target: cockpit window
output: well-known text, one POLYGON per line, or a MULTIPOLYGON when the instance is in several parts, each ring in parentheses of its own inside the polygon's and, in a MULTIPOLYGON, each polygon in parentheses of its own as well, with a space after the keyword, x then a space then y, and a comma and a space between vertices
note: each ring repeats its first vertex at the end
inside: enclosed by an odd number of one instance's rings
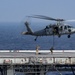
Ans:
POLYGON ((67 29, 67 26, 64 26, 64 29, 67 29))
POLYGON ((71 28, 71 26, 68 26, 68 28, 71 28))

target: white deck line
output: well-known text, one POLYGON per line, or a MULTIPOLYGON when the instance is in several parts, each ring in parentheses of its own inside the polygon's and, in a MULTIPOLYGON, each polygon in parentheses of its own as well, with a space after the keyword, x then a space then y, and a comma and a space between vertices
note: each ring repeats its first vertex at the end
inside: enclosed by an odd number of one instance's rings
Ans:
MULTIPOLYGON (((33 53, 37 51, 35 50, 0 50, 0 52, 26 52, 33 53)), ((65 52, 75 52, 75 50, 53 50, 53 52, 62 52, 60 53, 65 52)), ((46 53, 50 52, 50 50, 39 50, 40 53, 46 53)))

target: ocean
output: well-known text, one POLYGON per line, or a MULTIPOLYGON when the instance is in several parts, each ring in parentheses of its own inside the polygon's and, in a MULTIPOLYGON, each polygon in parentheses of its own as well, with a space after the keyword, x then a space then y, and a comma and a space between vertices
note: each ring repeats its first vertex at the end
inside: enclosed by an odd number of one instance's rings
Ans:
MULTIPOLYGON (((35 37, 36 36, 27 35, 29 36, 25 35, 22 35, 22 32, 27 30, 26 29, 26 28, 24 24, 22 23, 23 24, 19 23, 11 23, 13 22, 9 23, 1 22, 0 25, 0 50, 35 50, 37 45, 38 46, 41 47, 38 49, 43 50, 49 50, 53 45, 54 47, 54 49, 57 50, 66 50, 64 49, 69 50, 75 50, 75 34, 73 34, 72 33, 71 38, 67 38, 67 35, 64 35, 59 38, 57 37, 59 36, 54 36, 54 39, 53 36, 44 36, 38 37, 37 41, 34 41, 35 37)), ((47 25, 43 25, 45 26, 38 24, 40 25, 36 25, 32 24, 34 25, 29 26, 34 30, 32 31, 39 30, 45 27, 47 25)), ((61 75, 58 73, 54 72, 51 72, 47 73, 47 75, 61 75)), ((72 72, 62 72, 63 75, 72 75, 72 72)))

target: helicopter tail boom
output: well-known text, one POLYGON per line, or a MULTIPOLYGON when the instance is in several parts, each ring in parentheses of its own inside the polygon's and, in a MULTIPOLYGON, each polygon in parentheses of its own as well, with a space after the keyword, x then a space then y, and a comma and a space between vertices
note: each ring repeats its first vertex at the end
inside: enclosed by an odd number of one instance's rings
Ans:
POLYGON ((33 32, 29 26, 29 23, 27 22, 25 22, 25 25, 27 29, 27 33, 26 31, 25 34, 33 34, 33 32))

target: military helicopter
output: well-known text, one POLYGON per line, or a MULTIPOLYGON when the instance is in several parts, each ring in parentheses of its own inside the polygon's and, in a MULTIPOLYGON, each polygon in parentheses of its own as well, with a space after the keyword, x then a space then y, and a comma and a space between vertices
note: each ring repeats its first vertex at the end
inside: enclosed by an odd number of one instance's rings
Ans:
POLYGON ((71 36, 71 34, 75 33, 75 28, 70 25, 71 24, 65 24, 64 21, 75 21, 75 20, 71 20, 57 19, 53 18, 41 15, 36 15, 32 16, 28 16, 28 17, 33 18, 45 19, 46 20, 56 21, 56 23, 54 24, 50 24, 48 25, 43 29, 33 32, 29 25, 29 24, 26 20, 25 25, 27 29, 27 32, 22 32, 23 35, 32 35, 37 37, 34 39, 36 41, 38 36, 50 36, 54 35, 52 36, 57 35, 59 37, 61 37, 61 35, 66 35, 64 34, 69 35, 66 37, 70 38, 71 36))

